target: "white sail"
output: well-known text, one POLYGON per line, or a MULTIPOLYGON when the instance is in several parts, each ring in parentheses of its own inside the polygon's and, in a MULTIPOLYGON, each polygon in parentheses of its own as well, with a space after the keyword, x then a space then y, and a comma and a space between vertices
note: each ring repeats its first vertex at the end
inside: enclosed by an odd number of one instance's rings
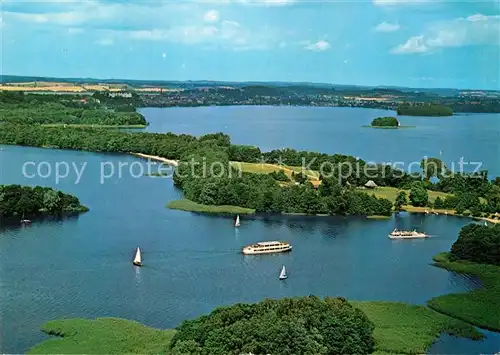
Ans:
POLYGON ((285 279, 287 278, 286 269, 284 265, 283 265, 279 278, 281 279, 285 279))
POLYGON ((240 225, 240 219, 239 215, 237 215, 235 223, 235 227, 239 227, 240 225))
POLYGON ((140 248, 137 248, 136 254, 134 259, 133 263, 137 265, 141 265, 142 261, 141 260, 141 255, 140 248))

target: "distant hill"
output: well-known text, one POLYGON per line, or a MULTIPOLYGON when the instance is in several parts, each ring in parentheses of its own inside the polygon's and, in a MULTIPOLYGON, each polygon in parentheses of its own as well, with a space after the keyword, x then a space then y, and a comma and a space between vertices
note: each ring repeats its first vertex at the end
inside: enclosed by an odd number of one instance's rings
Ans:
MULTIPOLYGON (((334 91, 343 95, 359 95, 365 93, 370 94, 377 93, 381 95, 407 95, 428 97, 437 96, 458 96, 465 91, 472 91, 444 88, 426 89, 428 88, 414 88, 391 86, 372 86, 342 85, 323 83, 297 82, 284 82, 276 81, 264 82, 258 81, 236 82, 201 80, 190 81, 150 80, 112 79, 80 78, 62 78, 30 76, 0 75, 0 83, 45 82, 63 82, 79 84, 125 84, 134 87, 163 87, 189 89, 216 87, 230 87, 237 88, 250 87, 254 88, 261 87, 287 88, 284 90, 293 92, 299 90, 306 93, 317 94, 330 93, 334 91)), ((492 93, 500 93, 499 91, 483 90, 475 90, 475 92, 492 93)))

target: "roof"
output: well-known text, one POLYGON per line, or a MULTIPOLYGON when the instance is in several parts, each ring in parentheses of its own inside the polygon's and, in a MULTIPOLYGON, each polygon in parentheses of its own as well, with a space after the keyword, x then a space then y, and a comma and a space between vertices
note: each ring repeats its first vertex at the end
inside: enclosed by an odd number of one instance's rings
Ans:
POLYGON ((373 180, 369 180, 364 186, 369 187, 377 187, 377 185, 373 180))

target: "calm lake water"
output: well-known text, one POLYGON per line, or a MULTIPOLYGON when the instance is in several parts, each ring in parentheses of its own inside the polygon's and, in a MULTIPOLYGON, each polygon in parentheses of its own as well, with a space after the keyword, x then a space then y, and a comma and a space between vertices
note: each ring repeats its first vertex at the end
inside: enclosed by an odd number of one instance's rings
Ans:
MULTIPOLYGON (((390 300, 421 304, 438 295, 469 290, 480 285, 479 281, 430 266, 432 255, 449 249, 461 227, 471 220, 448 216, 399 215, 389 220, 372 220, 336 217, 242 218, 242 226, 235 231, 231 219, 197 215, 163 208, 167 202, 182 196, 169 179, 131 176, 128 166, 135 163, 132 173, 137 175, 137 165, 143 161, 129 156, 8 146, 0 146, 0 184, 21 184, 50 186, 75 195, 90 208, 90 212, 61 221, 36 222, 29 226, 0 230, 0 285, 1 353, 21 353, 47 337, 38 330, 44 322, 58 318, 111 316, 132 319, 154 327, 166 328, 175 327, 183 320, 209 312, 218 306, 241 302, 257 302, 267 297, 274 298, 314 294, 321 296, 341 296, 357 300, 390 300), (76 185, 74 172, 57 184, 54 177, 29 179, 23 176, 22 167, 26 161, 55 163, 65 161, 79 167, 87 163, 81 179, 76 185), (294 246, 293 253, 245 257, 239 252, 242 246, 261 240, 289 240, 294 246), (386 235, 394 228, 414 228, 431 233, 432 239, 411 241, 390 241, 386 235), (139 269, 130 264, 137 246, 141 246, 145 266, 139 269), (100 181, 101 168, 109 169, 116 168, 116 177, 100 181), (279 270, 284 263, 291 277, 283 283, 278 280, 279 270), (124 167, 120 178, 117 173, 120 162, 124 167)), ((295 115, 290 124, 308 139, 294 141, 293 128, 286 128, 288 133, 277 129, 294 109, 286 108, 279 126, 271 116, 266 121, 265 111, 277 115, 276 108, 249 108, 256 116, 252 125, 244 119, 230 118, 228 112, 248 112, 240 108, 221 108, 217 123, 200 113, 220 110, 212 108, 192 109, 144 109, 151 123, 150 129, 198 134, 221 130, 233 135, 235 143, 252 143, 268 149, 283 146, 322 151, 357 154, 351 150, 359 149, 361 158, 380 161, 384 156, 384 148, 379 148, 366 137, 356 143, 346 143, 345 149, 336 149, 343 142, 348 142, 347 132, 326 138, 316 122, 318 137, 311 134, 295 115), (271 128, 261 125, 268 120, 271 128), (224 130, 225 123, 232 128, 224 130)), ((442 336, 431 349, 430 353, 492 353, 499 350, 500 334, 487 332, 487 340, 479 342, 442 336)), ((479 135, 468 135, 468 144, 456 145, 465 156, 480 151, 479 145, 492 154, 492 123, 479 135)), ((392 131, 353 128, 351 139, 358 134, 416 134, 416 129, 392 131)), ((357 121, 357 127, 364 123, 360 117, 378 116, 381 112, 355 109, 351 119, 357 121)), ((408 157, 413 149, 421 151, 426 142, 408 148, 408 157)), ((391 144, 386 144, 385 149, 399 153, 391 144)), ((485 114, 477 119, 498 120, 485 114)), ((302 108, 296 108, 304 118, 307 112, 302 108)), ((312 118, 316 117, 317 109, 312 109, 312 118)), ((450 132, 440 132, 445 138, 450 132)), ((495 157, 489 157, 492 167, 495 157)))

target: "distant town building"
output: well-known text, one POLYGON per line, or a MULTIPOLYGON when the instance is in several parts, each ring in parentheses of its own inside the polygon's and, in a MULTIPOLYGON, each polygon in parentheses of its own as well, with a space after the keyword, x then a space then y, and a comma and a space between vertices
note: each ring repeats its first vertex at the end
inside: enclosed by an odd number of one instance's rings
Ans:
POLYGON ((132 97, 132 93, 128 92, 112 92, 108 94, 110 95, 109 96, 113 98, 117 97, 130 98, 132 97))

